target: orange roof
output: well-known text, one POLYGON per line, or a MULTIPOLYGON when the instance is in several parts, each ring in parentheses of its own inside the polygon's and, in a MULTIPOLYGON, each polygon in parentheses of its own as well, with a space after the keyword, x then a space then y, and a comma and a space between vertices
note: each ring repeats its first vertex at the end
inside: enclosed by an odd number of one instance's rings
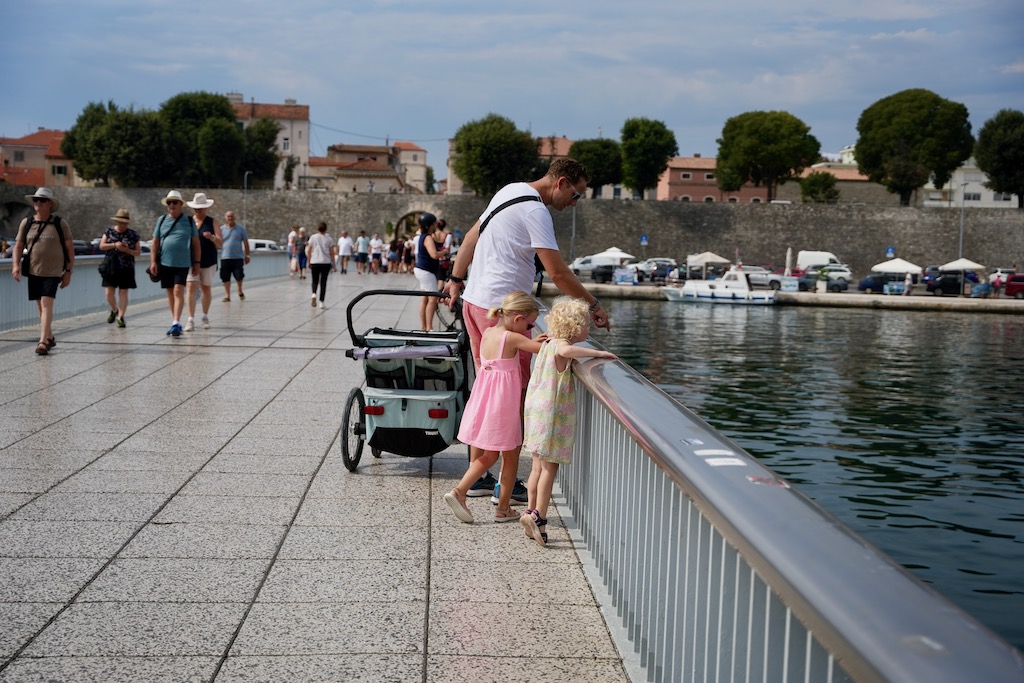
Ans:
POLYGON ((59 150, 59 143, 65 135, 64 131, 49 129, 42 129, 23 137, 19 138, 0 138, 0 143, 15 146, 19 146, 50 147, 56 138, 59 150))
POLYGON ((268 118, 282 120, 294 120, 309 121, 309 105, 302 105, 246 103, 232 103, 237 119, 244 120, 268 118))
POLYGON ((668 162, 668 167, 674 169, 690 169, 713 170, 717 168, 717 159, 713 157, 674 157, 668 162))
POLYGON ((405 141, 394 141, 394 147, 402 150, 411 151, 426 151, 414 143, 405 141))
POLYGON ((870 182, 869 177, 859 171, 857 167, 847 166, 839 167, 819 166, 814 166, 804 169, 800 177, 804 178, 816 172, 823 172, 831 174, 835 177, 837 181, 853 181, 870 182))
POLYGON ((341 143, 336 145, 329 146, 328 153, 335 151, 341 153, 370 153, 387 156, 389 153, 389 147, 378 145, 353 145, 341 143))

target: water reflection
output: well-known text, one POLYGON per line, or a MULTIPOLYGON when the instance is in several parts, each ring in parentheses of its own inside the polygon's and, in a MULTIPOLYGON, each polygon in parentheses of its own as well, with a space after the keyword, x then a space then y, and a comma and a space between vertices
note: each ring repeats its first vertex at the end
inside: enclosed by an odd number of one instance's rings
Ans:
POLYGON ((606 302, 616 329, 594 336, 653 381, 901 563, 1020 648, 1024 648, 1024 574, 1020 570, 1024 557, 1024 422, 1016 394, 1024 382, 1024 326, 1013 316, 836 309, 724 306, 617 300, 606 302))

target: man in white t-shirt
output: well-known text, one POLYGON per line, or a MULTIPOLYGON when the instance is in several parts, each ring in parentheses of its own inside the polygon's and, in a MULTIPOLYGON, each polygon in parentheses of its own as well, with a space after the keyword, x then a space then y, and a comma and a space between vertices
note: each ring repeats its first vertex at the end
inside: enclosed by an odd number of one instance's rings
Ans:
POLYGON ((297 223, 288 234, 287 239, 287 247, 289 262, 289 269, 290 277, 294 278, 297 271, 297 262, 294 271, 292 268, 292 259, 296 259, 295 244, 298 233, 298 227, 297 223))
MULTIPOLYGON (((563 261, 555 237, 549 206, 560 212, 584 196, 589 177, 585 167, 575 160, 564 158, 553 161, 544 178, 528 183, 513 183, 505 186, 494 195, 484 212, 462 240, 445 289, 451 306, 461 296, 463 300, 463 315, 476 367, 480 366, 479 343, 483 330, 498 321, 485 317, 489 308, 500 306, 504 297, 512 291, 530 292, 536 276, 534 254, 538 256, 549 278, 562 293, 588 302, 594 323, 598 327, 610 329, 607 313, 596 297, 589 293, 563 261), (494 213, 497 209, 510 200, 524 197, 529 199, 508 205, 494 213), (491 215, 482 235, 479 227, 491 215), (474 263, 472 277, 468 277, 470 263, 474 263)), ((488 473, 469 492, 469 496, 483 496, 493 490, 494 477, 488 473)), ((531 354, 520 352, 524 392, 529 380, 531 354)), ((518 482, 513 498, 520 500, 524 497, 518 482)), ((471 449, 471 461, 480 455, 478 450, 471 449)))
POLYGON ((379 273, 381 269, 382 257, 384 242, 380 237, 379 233, 374 233, 372 238, 369 243, 370 265, 370 271, 375 274, 379 273))
POLYGON ((347 266, 353 250, 354 243, 347 230, 343 230, 338 241, 339 267, 340 274, 347 274, 347 266))

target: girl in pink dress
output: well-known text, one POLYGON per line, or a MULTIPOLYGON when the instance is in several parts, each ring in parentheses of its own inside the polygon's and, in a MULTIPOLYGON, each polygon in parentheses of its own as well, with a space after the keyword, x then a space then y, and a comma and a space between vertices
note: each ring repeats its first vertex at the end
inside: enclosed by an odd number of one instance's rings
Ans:
POLYGON ((528 483, 528 508, 522 514, 520 521, 529 537, 543 547, 547 544, 546 517, 559 464, 569 464, 572 455, 576 418, 575 386, 571 368, 572 360, 589 357, 617 359, 611 352, 574 346, 588 337, 591 315, 586 301, 559 296, 546 317, 547 335, 534 365, 525 400, 525 431, 524 446, 532 452, 532 468, 528 483))
POLYGON ((525 292, 512 292, 503 299, 501 306, 489 310, 488 317, 498 319, 497 324, 483 332, 480 344, 480 367, 461 421, 458 438, 462 443, 482 449, 482 455, 472 462, 458 485, 443 497, 459 521, 472 524, 473 516, 466 504, 466 495, 470 487, 502 456, 500 496, 495 522, 516 522, 520 516, 509 506, 518 468, 519 452, 523 442, 521 404, 524 389, 518 356, 520 350, 536 354, 542 344, 526 335, 532 328, 539 312, 537 303, 525 292))

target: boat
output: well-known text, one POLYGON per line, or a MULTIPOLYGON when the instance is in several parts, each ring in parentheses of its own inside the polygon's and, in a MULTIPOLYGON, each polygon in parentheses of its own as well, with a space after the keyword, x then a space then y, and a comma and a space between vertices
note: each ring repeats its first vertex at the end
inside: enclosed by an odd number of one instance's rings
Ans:
POLYGON ((753 305, 769 305, 775 303, 776 291, 770 289, 764 290, 756 290, 751 285, 747 274, 733 266, 721 278, 712 280, 687 280, 680 286, 666 286, 662 288, 663 295, 670 301, 691 301, 730 304, 753 305))

